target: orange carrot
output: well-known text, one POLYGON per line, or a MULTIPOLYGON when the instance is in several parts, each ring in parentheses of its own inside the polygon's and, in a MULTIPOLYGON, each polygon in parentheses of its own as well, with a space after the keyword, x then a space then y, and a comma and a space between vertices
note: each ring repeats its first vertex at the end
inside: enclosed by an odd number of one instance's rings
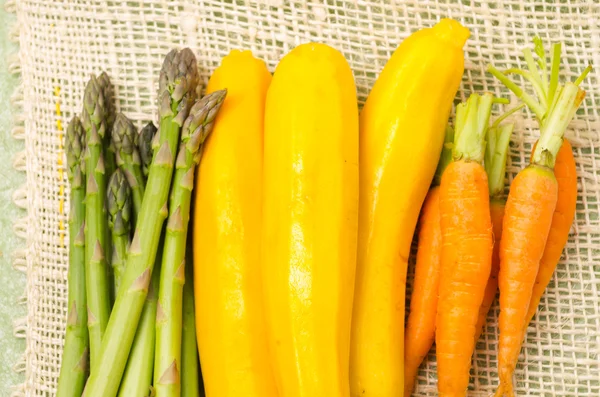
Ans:
POLYGON ((485 160, 485 168, 488 176, 488 180, 490 200, 490 211, 494 241, 490 275, 485 289, 484 296, 479 312, 474 341, 476 344, 483 331, 484 326, 487 315, 496 295, 498 283, 499 259, 499 245, 502 233, 502 224, 504 215, 505 201, 502 196, 504 191, 506 162, 508 151, 508 147, 514 126, 513 124, 507 124, 497 128, 497 125, 506 117, 523 106, 518 106, 499 118, 488 131, 488 135, 485 160))
POLYGON ((543 293, 550 281, 562 254, 563 249, 568 240, 570 229, 574 219, 577 199, 577 178, 575 161, 570 143, 565 139, 557 155, 554 172, 558 185, 558 194, 556 207, 552 219, 550 230, 533 289, 525 324, 525 329, 535 314, 543 293))
POLYGON ((499 281, 500 299, 498 369, 500 381, 496 396, 514 396, 513 377, 515 367, 524 337, 528 312, 539 267, 546 245, 558 196, 558 184, 553 171, 557 155, 562 144, 564 133, 586 94, 578 85, 589 71, 589 66, 574 83, 568 82, 563 86, 557 82, 560 64, 560 44, 553 45, 553 51, 551 71, 548 78, 545 53, 540 38, 535 38, 535 51, 539 58, 540 71, 534 62, 530 51, 524 51, 529 71, 510 70, 506 73, 519 73, 531 82, 537 93, 538 101, 526 93, 501 72, 491 66, 487 69, 528 105, 538 118, 541 132, 540 138, 532 156, 531 164, 518 174, 511 186, 505 210, 502 239, 500 245, 500 262, 499 281))
POLYGON ((500 243, 500 269, 499 273, 500 305, 499 327, 500 331, 499 352, 499 369, 500 383, 499 393, 507 393, 509 397, 513 395, 512 377, 523 338, 523 326, 539 265, 544 249, 557 199, 557 184, 552 170, 545 166, 534 164, 521 171, 513 181, 505 209, 502 239, 500 243))
POLYGON ((491 94, 478 95, 473 93, 466 103, 460 104, 457 108, 455 145, 453 154, 455 161, 450 164, 443 174, 440 189, 440 222, 442 234, 442 250, 439 287, 439 296, 436 320, 436 336, 439 396, 465 396, 467 390, 479 309, 483 299, 486 284, 490 274, 493 243, 487 175, 482 163, 484 157, 485 139, 493 98, 491 94))
POLYGON ((410 397, 419 367, 429 351, 434 341, 435 335, 435 319, 437 310, 439 269, 442 242, 441 237, 439 202, 439 184, 443 173, 446 167, 452 160, 452 151, 454 132, 452 128, 447 127, 445 142, 440 158, 433 184, 424 202, 419 221, 418 246, 415 268, 415 272, 410 305, 410 310, 405 330, 405 363, 404 367, 405 387, 404 395, 410 397))
MULTIPOLYGON (((540 301, 545 289, 549 283, 560 258, 564 247, 567 241, 575 213, 577 196, 577 179, 575 162, 570 144, 565 138, 557 155, 554 170, 554 174, 557 180, 558 190, 556 207, 553 214, 550 229, 534 285, 522 334, 526 335, 528 326, 536 312, 540 301)), ((535 152, 535 144, 531 152, 535 152)), ((514 364, 516 368, 516 360, 514 364)))

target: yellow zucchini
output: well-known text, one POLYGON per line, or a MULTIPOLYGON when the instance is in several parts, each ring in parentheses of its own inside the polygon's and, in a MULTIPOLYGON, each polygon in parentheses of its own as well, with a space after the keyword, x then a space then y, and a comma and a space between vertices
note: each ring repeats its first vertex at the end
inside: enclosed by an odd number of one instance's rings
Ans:
POLYGON ((277 393, 268 357, 265 325, 260 281, 261 194, 262 176, 264 111, 265 99, 271 76, 264 63, 253 57, 249 51, 232 51, 213 74, 209 82, 207 92, 228 88, 228 94, 217 117, 213 131, 205 144, 195 190, 194 239, 194 282, 198 346, 206 394, 211 397, 276 397, 277 393))
POLYGON ((377 80, 360 115, 360 193, 358 251, 352 331, 350 373, 351 393, 353 397, 397 397, 403 395, 404 353, 405 287, 407 262, 414 231, 421 206, 429 188, 438 161, 453 100, 460 83, 464 67, 463 46, 469 36, 469 31, 454 20, 443 19, 432 28, 420 30, 404 40, 387 63, 377 80))
POLYGON ((280 397, 349 397, 349 340, 356 255, 358 190, 358 114, 355 85, 350 68, 342 54, 327 45, 309 43, 297 47, 282 59, 276 70, 268 92, 265 114, 265 150, 263 204, 262 274, 271 358, 280 397))

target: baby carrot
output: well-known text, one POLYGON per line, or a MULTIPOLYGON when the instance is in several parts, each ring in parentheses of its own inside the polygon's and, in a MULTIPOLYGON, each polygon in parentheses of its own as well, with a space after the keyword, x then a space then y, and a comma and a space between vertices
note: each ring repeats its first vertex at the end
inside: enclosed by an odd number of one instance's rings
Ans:
POLYGON ((577 199, 577 182, 576 167, 571 145, 565 138, 557 155, 554 171, 558 186, 558 193, 556 207, 552 219, 550 230, 535 282, 524 327, 524 333, 535 313, 545 290, 550 281, 562 254, 563 249, 568 240, 570 229, 574 219, 577 199))
MULTIPOLYGON (((549 283, 560 258, 564 247, 568 239, 570 228, 575 214, 577 194, 577 180, 575 162, 570 143, 565 138, 557 155, 554 170, 554 174, 557 180, 558 190, 557 201, 544 251, 533 288, 532 295, 523 329, 523 335, 526 335, 528 326, 536 312, 545 289, 549 283)), ((536 144, 531 151, 535 152, 536 144)))
POLYGON ((452 161, 452 151, 454 135, 453 129, 448 125, 446 132, 445 142, 440 157, 433 183, 424 202, 419 221, 418 246, 416 259, 414 280, 410 304, 410 310, 405 331, 405 359, 404 372, 405 382, 404 395, 409 397, 412 392, 419 367, 429 351, 434 341, 435 335, 435 321, 438 299, 439 269, 442 243, 441 238, 439 203, 439 185, 443 173, 448 164, 452 161))
POLYGON ((560 64, 560 44, 554 44, 550 77, 548 78, 545 53, 540 38, 534 40, 541 70, 537 67, 529 50, 524 51, 529 71, 510 70, 506 73, 519 73, 530 81, 537 93, 538 101, 518 87, 507 76, 491 66, 487 69, 528 105, 538 118, 541 134, 532 156, 531 164, 520 172, 512 183, 505 210, 502 239, 500 245, 500 264, 499 279, 500 299, 498 369, 500 384, 495 396, 514 396, 512 378, 523 340, 527 317, 540 262, 544 252, 557 202, 558 186, 553 170, 565 131, 585 96, 585 92, 578 85, 589 71, 589 66, 574 83, 568 82, 563 86, 557 82, 560 64))
POLYGON ((500 332, 499 349, 499 366, 500 386, 497 395, 513 395, 512 377, 523 338, 523 325, 532 293, 533 286, 550 227, 552 214, 555 208, 557 196, 557 184, 551 169, 544 165, 533 164, 521 171, 513 181, 505 209, 502 239, 500 243, 500 269, 499 273, 500 305, 499 328, 500 332))
POLYGON ((440 186, 440 222, 442 234, 442 252, 439 285, 439 296, 436 320, 436 336, 439 396, 465 396, 468 387, 471 359, 474 347, 475 328, 487 281, 490 274, 493 243, 487 176, 482 163, 484 158, 485 140, 493 98, 491 94, 478 95, 473 93, 468 100, 457 107, 455 144, 453 153, 454 161, 445 169, 440 186))

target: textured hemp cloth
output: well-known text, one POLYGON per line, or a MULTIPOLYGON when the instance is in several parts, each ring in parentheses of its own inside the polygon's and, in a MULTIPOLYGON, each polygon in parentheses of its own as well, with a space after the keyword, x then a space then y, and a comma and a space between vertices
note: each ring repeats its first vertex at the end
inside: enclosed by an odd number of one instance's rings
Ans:
MULTIPOLYGON (((60 366, 67 309, 68 232, 66 227, 69 196, 63 148, 64 129, 72 116, 81 112, 83 88, 91 73, 107 72, 116 86, 117 107, 138 124, 156 119, 156 98, 158 74, 165 54, 174 47, 190 46, 197 56, 204 86, 223 56, 233 49, 250 49, 273 70, 280 58, 297 45, 312 40, 326 43, 342 51, 354 71, 361 107, 374 81, 394 50, 408 34, 446 17, 457 19, 472 31, 465 49, 465 74, 456 100, 465 100, 470 92, 487 90, 514 99, 484 68, 491 62, 500 69, 526 66, 520 52, 524 46, 532 47, 531 40, 538 33, 549 47, 550 40, 563 42, 563 76, 573 80, 590 62, 600 69, 600 6, 596 0, 518 0, 490 1, 402 0, 381 2, 374 0, 298 1, 269 0, 203 1, 165 0, 129 1, 79 0, 7 0, 6 7, 18 16, 13 38, 20 44, 20 51, 11 62, 11 70, 21 75, 21 83, 12 99, 19 115, 12 135, 26 142, 25 156, 16 166, 26 171, 26 184, 14 195, 16 204, 29 210, 27 217, 18 221, 14 229, 25 241, 15 255, 14 266, 27 273, 27 317, 16 321, 16 334, 26 339, 26 351, 15 369, 25 373, 25 383, 11 389, 14 396, 53 396, 60 366)), ((579 182, 577 213, 566 250, 527 334, 516 373, 519 396, 600 396, 600 223, 598 212, 600 197, 600 83, 597 72, 592 72, 582 85, 588 95, 567 133, 575 152, 579 182)), ((469 396, 488 396, 496 389, 497 309, 495 305, 475 352, 469 396)), ((528 162, 530 149, 540 131, 530 112, 524 110, 510 118, 516 123, 507 169, 509 182, 528 162)), ((421 369, 415 396, 436 396, 435 348, 421 369)), ((495 115, 513 106, 496 107, 495 115)))

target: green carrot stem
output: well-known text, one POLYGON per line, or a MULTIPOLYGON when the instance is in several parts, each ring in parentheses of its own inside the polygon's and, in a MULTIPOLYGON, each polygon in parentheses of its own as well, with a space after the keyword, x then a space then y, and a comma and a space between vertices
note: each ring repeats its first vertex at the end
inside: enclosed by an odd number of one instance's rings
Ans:
POLYGON ((515 74, 523 76, 526 80, 530 82, 536 93, 541 106, 545 107, 547 106, 546 101, 546 94, 542 85, 541 81, 536 80, 534 76, 529 71, 513 68, 505 70, 504 73, 506 75, 511 74, 515 74))
POLYGON ((554 168, 557 153, 562 145, 564 134, 570 122, 574 116, 585 96, 585 92, 576 85, 572 83, 567 83, 561 91, 554 107, 549 112, 541 127, 541 134, 532 159, 533 164, 554 168))
POLYGON ((518 105, 507 111, 497 118, 492 125, 492 127, 498 127, 502 121, 503 121, 508 117, 524 107, 525 107, 525 103, 522 103, 518 105))
POLYGON ((540 79, 544 87, 545 96, 547 96, 548 85, 547 68, 545 48, 544 48, 542 39, 538 35, 533 38, 534 47, 534 51, 538 57, 538 64, 541 71, 541 75, 540 79))
POLYGON ((460 133, 464 128, 464 123, 466 119, 467 103, 466 101, 460 103, 456 106, 456 110, 454 130, 454 143, 458 138, 460 133))
POLYGON ((527 105, 536 115, 539 119, 543 119, 545 113, 545 109, 532 96, 525 92, 517 85, 508 78, 508 77, 493 66, 489 64, 487 70, 499 80, 520 99, 527 104, 527 105))
POLYGON ((584 70, 580 76, 578 77, 574 83, 575 85, 579 86, 581 83, 587 76, 592 70, 592 66, 590 65, 588 65, 584 70))
MULTIPOLYGON (((556 156, 561 146, 565 131, 585 96, 585 92, 578 87, 583 80, 591 70, 591 66, 586 67, 580 76, 572 83, 568 83, 563 86, 559 82, 561 46, 559 42, 552 45, 552 54, 550 76, 548 82, 546 56, 542 41, 539 37, 534 37, 534 43, 535 51, 538 56, 538 62, 543 75, 539 79, 547 89, 542 94, 536 86, 534 78, 527 78, 533 83, 538 95, 539 103, 526 93, 505 75, 501 73, 490 64, 487 69, 518 97, 522 99, 525 103, 535 114, 540 126, 541 135, 532 158, 532 163, 542 166, 553 168, 555 163, 556 156)), ((524 53, 530 72, 536 70, 530 50, 526 49, 524 53)), ((526 75, 524 71, 517 72, 526 75)))
POLYGON ((453 155, 454 160, 463 160, 483 163, 485 153, 486 135, 494 97, 489 92, 482 95, 471 94, 465 105, 467 107, 457 116, 453 155), (460 125, 461 129, 457 129, 460 125))
POLYGON ((555 43, 552 47, 553 53, 552 58, 550 78, 547 101, 547 107, 551 107, 553 104, 557 89, 558 85, 560 65, 561 45, 560 43, 555 43))
POLYGON ((490 197, 495 198, 503 194, 505 184, 506 164, 510 139, 514 128, 514 124, 510 123, 498 127, 494 126, 488 130, 488 142, 486 150, 485 162, 485 166, 488 177, 488 182, 490 197))
POLYGON ((545 95, 544 90, 542 86, 542 81, 543 81, 533 57, 531 50, 527 48, 523 50, 524 57, 526 61, 529 73, 530 73, 536 83, 540 85, 541 90, 543 94, 541 95, 545 95))

